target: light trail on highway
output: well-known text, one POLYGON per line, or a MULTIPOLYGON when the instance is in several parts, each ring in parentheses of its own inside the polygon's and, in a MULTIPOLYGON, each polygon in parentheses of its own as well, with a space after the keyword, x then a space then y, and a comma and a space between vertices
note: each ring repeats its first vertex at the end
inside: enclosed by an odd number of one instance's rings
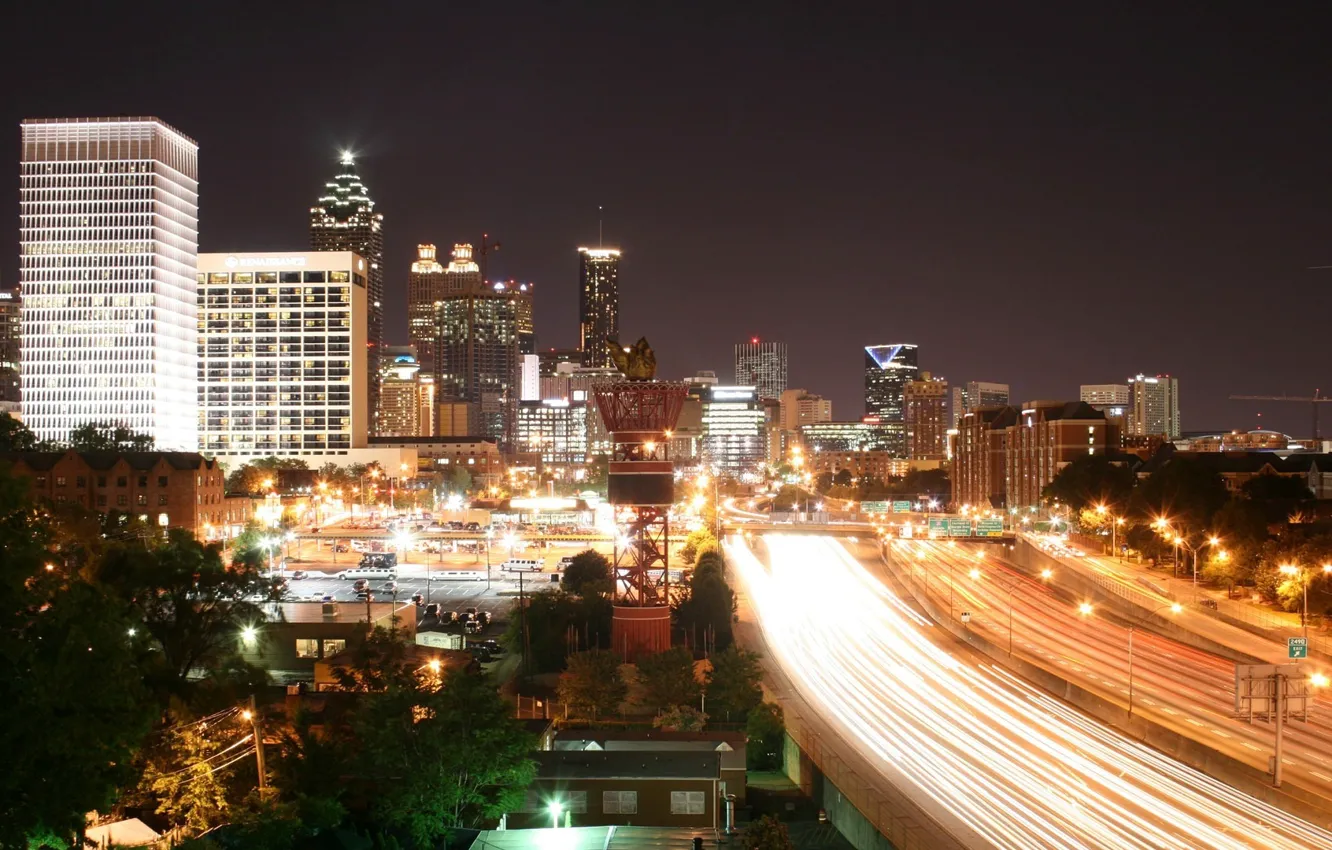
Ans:
POLYGON ((764 536, 771 568, 766 568, 738 537, 728 541, 728 553, 762 622, 770 653, 809 704, 851 745, 875 759, 887 779, 915 798, 965 845, 1013 848, 1332 848, 1331 834, 1107 729, 995 665, 959 661, 934 640, 949 639, 898 597, 836 541, 825 537, 771 534, 764 536))

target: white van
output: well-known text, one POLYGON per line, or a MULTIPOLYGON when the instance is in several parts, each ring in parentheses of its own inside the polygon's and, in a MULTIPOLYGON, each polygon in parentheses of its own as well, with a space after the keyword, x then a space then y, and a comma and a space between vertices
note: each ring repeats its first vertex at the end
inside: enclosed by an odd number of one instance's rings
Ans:
POLYGON ((504 571, 529 572, 538 572, 542 570, 542 561, 534 559, 512 558, 503 563, 500 568, 504 571))
POLYGON ((396 570, 388 567, 359 566, 338 572, 335 577, 345 580, 362 579, 375 580, 396 580, 396 570))

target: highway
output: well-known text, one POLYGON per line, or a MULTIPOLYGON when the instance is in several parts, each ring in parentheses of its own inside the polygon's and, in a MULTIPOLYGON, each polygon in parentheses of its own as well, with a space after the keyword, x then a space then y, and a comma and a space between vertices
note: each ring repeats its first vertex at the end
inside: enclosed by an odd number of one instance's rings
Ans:
POLYGON ((762 623, 771 659, 829 725, 854 751, 873 756, 884 777, 921 802, 958 841, 970 847, 1039 848, 1105 847, 1110 848, 1332 848, 1332 835, 1195 771, 1090 720, 995 665, 953 656, 957 644, 900 598, 837 541, 827 537, 763 534, 769 561, 766 567, 737 535, 727 539, 732 565, 762 623))
MULTIPOLYGON (((1068 679, 1127 704, 1128 694, 1128 629, 1095 612, 1085 615, 1051 591, 1059 575, 1038 582, 1005 567, 984 551, 941 543, 895 541, 895 553, 926 585, 945 611, 949 606, 949 588, 953 589, 953 609, 970 613, 970 627, 985 632, 996 646, 1007 647, 1011 595, 1014 650, 1068 679)), ((1234 663, 1139 628, 1134 631, 1134 711, 1265 772, 1274 743, 1274 726, 1259 720, 1249 723, 1234 718, 1234 663)), ((1308 722, 1287 722, 1283 765, 1286 782, 1295 782, 1332 800, 1332 716, 1324 700, 1314 699, 1310 705, 1308 722)), ((1206 616, 1186 610, 1174 615, 1187 627, 1187 619, 1206 616)))

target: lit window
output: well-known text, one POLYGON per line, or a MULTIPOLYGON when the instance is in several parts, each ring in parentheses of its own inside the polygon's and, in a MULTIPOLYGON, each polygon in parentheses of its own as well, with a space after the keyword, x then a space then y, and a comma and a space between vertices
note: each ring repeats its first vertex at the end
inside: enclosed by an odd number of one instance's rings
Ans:
POLYGON ((324 657, 329 657, 343 651, 346 647, 346 643, 345 639, 326 639, 322 641, 324 657))
POLYGON ((602 810, 604 814, 637 814, 637 791, 603 791, 602 795, 603 799, 602 810))
POLYGON ((298 638, 295 641, 296 654, 298 658, 319 658, 319 639, 298 638))
POLYGON ((705 814, 705 792, 687 791, 683 792, 671 791, 671 815, 700 815, 705 814))

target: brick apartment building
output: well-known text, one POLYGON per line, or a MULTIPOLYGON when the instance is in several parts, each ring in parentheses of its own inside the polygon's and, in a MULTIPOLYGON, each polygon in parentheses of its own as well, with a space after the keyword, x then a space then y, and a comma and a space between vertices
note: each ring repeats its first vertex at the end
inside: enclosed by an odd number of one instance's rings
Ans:
POLYGON ((13 475, 28 480, 31 497, 54 503, 70 502, 101 513, 113 511, 140 516, 165 528, 184 528, 202 539, 222 539, 238 535, 251 516, 251 501, 247 498, 227 498, 224 493, 224 475, 218 463, 193 452, 79 452, 71 450, 60 452, 0 452, 0 460, 10 463, 13 475))
POLYGON ((1039 504, 1044 488, 1064 466, 1081 456, 1103 453, 1118 444, 1118 435, 1103 413, 1082 402, 1035 401, 1027 403, 1020 409, 1009 406, 984 408, 967 413, 960 419, 953 476, 953 497, 956 504, 982 508, 1022 507, 1039 504))

